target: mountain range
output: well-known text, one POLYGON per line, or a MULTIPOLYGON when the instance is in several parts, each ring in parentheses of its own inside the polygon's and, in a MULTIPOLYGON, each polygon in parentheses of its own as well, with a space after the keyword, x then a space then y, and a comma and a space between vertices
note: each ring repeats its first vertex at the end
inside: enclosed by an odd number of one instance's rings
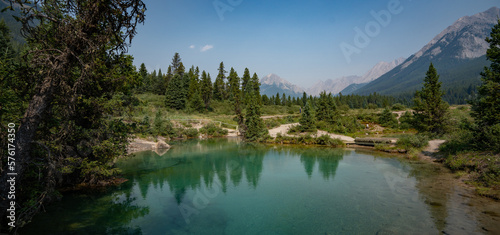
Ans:
POLYGON ((489 36, 491 29, 498 21, 500 14, 500 8, 493 7, 484 12, 469 16, 465 16, 459 19, 436 36, 425 46, 407 59, 401 58, 391 62, 380 62, 362 76, 349 76, 318 82, 309 88, 302 88, 287 81, 274 74, 270 74, 261 80, 262 84, 267 83, 261 94, 274 95, 278 92, 297 96, 304 91, 315 96, 324 90, 328 93, 336 94, 340 93, 345 94, 355 94, 366 95, 376 92, 381 94, 404 97, 413 95, 415 90, 420 89, 431 61, 437 70, 443 89, 448 91, 447 95, 466 89, 470 92, 471 88, 480 84, 480 73, 484 67, 489 65, 485 55, 489 45, 484 39, 489 36), (273 83, 263 81, 269 80, 269 77, 274 77, 273 83), (272 93, 265 92, 272 91, 272 93))
POLYGON ((412 93, 421 87, 424 78, 430 64, 432 62, 438 73, 444 90, 454 90, 461 89, 480 84, 480 73, 484 67, 490 65, 485 56, 489 45, 484 39, 489 36, 491 29, 498 21, 500 14, 500 9, 496 7, 492 7, 487 11, 470 16, 466 16, 459 19, 436 36, 426 45, 420 50, 411 56, 401 64, 372 82, 354 91, 355 94, 366 95, 375 92, 381 94, 397 96, 412 93))
POLYGON ((270 74, 260 79, 261 87, 261 94, 265 94, 269 96, 285 93, 288 97, 288 95, 297 97, 302 95, 304 91, 309 95, 317 96, 324 90, 329 93, 336 94, 340 92, 345 93, 350 93, 343 90, 349 87, 357 86, 358 88, 374 80, 402 63, 406 58, 400 58, 390 62, 385 62, 383 61, 378 63, 362 76, 355 75, 342 77, 335 79, 329 79, 325 81, 319 81, 309 88, 303 88, 293 84, 275 74, 270 74))

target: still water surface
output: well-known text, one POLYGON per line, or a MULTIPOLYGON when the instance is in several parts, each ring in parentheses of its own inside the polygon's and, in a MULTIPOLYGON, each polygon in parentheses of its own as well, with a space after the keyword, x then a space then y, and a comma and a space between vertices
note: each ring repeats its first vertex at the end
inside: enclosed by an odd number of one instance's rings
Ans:
POLYGON ((479 202, 468 196, 447 177, 440 166, 408 161, 374 152, 343 149, 271 146, 244 143, 236 139, 191 140, 175 144, 173 148, 161 156, 154 152, 141 152, 130 158, 120 160, 117 164, 128 181, 117 187, 100 193, 82 193, 65 195, 62 201, 48 207, 47 212, 39 215, 25 229, 21 230, 22 234, 430 234, 449 233, 453 234, 490 233, 498 228, 498 205, 490 201, 495 208, 479 208, 483 201, 479 202))

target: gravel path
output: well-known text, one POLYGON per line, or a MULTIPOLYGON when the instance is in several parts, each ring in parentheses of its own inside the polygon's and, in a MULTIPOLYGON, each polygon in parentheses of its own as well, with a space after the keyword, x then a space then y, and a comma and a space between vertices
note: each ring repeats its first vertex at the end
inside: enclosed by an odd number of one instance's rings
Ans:
POLYGON ((429 141, 429 145, 421 152, 420 157, 423 159, 428 160, 432 160, 432 161, 436 160, 436 156, 435 156, 439 151, 439 146, 445 142, 446 142, 445 140, 435 139, 436 140, 431 140, 429 141))
MULTIPOLYGON (((275 128, 274 128, 268 131, 271 137, 276 137, 278 133, 280 133, 284 136, 296 136, 287 134, 288 130, 292 127, 296 125, 299 125, 299 123, 292 123, 290 124, 285 124, 275 128)), ((339 139, 345 142, 353 143, 354 142, 354 138, 347 136, 329 133, 325 131, 319 130, 318 131, 315 135, 312 136, 317 137, 323 135, 328 135, 332 138, 335 139, 339 139)))

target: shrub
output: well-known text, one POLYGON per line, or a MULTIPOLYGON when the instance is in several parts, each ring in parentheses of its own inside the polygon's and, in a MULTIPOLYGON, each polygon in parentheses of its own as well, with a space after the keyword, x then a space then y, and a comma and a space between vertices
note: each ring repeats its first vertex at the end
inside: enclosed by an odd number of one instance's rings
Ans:
POLYGON ((479 194, 492 197, 500 200, 500 195, 499 191, 500 187, 500 155, 495 155, 480 153, 459 153, 461 154, 451 155, 446 159, 445 163, 447 167, 454 171, 464 171, 469 173, 469 177, 478 187, 476 188, 479 194), (490 190, 490 188, 497 189, 495 190, 490 190), (482 188, 487 187, 489 188, 482 188))
POLYGON ((211 123, 210 123, 200 128, 199 133, 204 134, 208 136, 216 137, 220 137, 224 136, 228 134, 228 132, 227 130, 217 126, 215 124, 211 123))
POLYGON ((264 122, 267 128, 270 129, 280 126, 281 124, 278 120, 274 119, 265 119, 264 122))
POLYGON ((187 136, 189 138, 194 138, 198 137, 199 134, 197 129, 195 128, 186 128, 188 129, 184 129, 183 134, 187 136))
POLYGON ((299 133, 301 132, 301 128, 300 125, 295 125, 291 127, 290 127, 287 133, 290 134, 294 134, 299 133))
POLYGON ((449 134, 449 140, 440 146, 440 151, 450 154, 456 154, 460 152, 471 150, 473 147, 474 139, 473 132, 467 129, 459 129, 449 134))
POLYGON ((369 103, 371 104, 368 104, 367 108, 370 109, 376 109, 379 107, 375 104, 373 103, 369 103))
POLYGON ((330 146, 335 147, 344 146, 344 144, 342 140, 338 139, 333 139, 328 135, 323 135, 321 136, 316 138, 316 144, 330 146))
POLYGON ((379 124, 385 127, 398 128, 398 122, 396 118, 388 108, 385 108, 383 112, 379 118, 379 124))
POLYGON ((362 112, 358 114, 357 113, 356 118, 359 120, 363 122, 365 122, 374 123, 378 121, 378 115, 372 112, 368 113, 366 112, 362 112))
POLYGON ((406 106, 402 104, 398 103, 397 103, 393 105, 392 105, 391 109, 394 111, 401 111, 406 109, 406 106))
POLYGON ((398 139, 396 145, 398 148, 402 148, 407 150, 414 149, 420 149, 428 145, 428 137, 424 135, 420 135, 416 134, 418 135, 404 135, 398 139))
POLYGON ((480 146, 477 147, 480 149, 491 150, 495 152, 500 153, 500 123, 495 125, 483 129, 485 130, 478 134, 482 140, 480 146))
POLYGON ((331 133, 340 133, 344 134, 353 133, 359 130, 365 128, 360 124, 355 117, 340 116, 330 124, 326 130, 331 133))
POLYGON ((400 129, 406 130, 412 128, 413 128, 412 122, 413 120, 413 116, 411 112, 410 111, 406 111, 399 119, 400 123, 400 129))
POLYGON ((315 139, 309 134, 305 134, 307 135, 299 136, 298 139, 298 143, 304 144, 308 144, 307 145, 316 143, 315 139))

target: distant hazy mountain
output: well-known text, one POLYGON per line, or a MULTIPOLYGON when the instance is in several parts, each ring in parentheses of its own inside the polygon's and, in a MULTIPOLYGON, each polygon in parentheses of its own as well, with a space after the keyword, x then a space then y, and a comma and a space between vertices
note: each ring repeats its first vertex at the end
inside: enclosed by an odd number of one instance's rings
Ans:
POLYGON ((325 91, 328 93, 337 94, 340 92, 345 93, 344 89, 350 87, 348 90, 351 92, 361 87, 360 84, 366 84, 376 79, 387 72, 399 65, 406 59, 404 58, 400 58, 390 62, 385 62, 383 61, 378 63, 372 68, 362 76, 351 76, 343 77, 335 79, 329 79, 325 81, 320 81, 307 90, 307 93, 315 96, 320 94, 320 92, 325 91), (351 89, 355 87, 356 89, 351 89))
POLYGON ((368 83, 378 78, 384 74, 388 72, 405 61, 406 58, 401 57, 391 62, 388 62, 382 61, 378 63, 371 69, 366 73, 359 79, 354 82, 358 84, 363 83, 368 83))
POLYGON ((320 81, 316 83, 306 91, 308 95, 318 96, 322 91, 326 91, 328 93, 337 94, 341 91, 348 86, 352 84, 357 80, 361 78, 362 77, 354 75, 352 76, 347 76, 335 79, 328 79, 325 81, 320 81))
POLYGON ((296 85, 295 85, 284 79, 275 74, 270 74, 260 79, 261 87, 260 86, 260 91, 262 95, 266 94, 268 96, 276 95, 278 92, 280 95, 284 93, 288 96, 289 95, 293 97, 298 97, 303 95, 304 89, 296 85))
POLYGON ((459 19, 439 34, 419 51, 410 57, 400 65, 366 85, 353 92, 359 94, 367 94, 375 92, 388 95, 401 95, 411 93, 420 88, 430 63, 432 62, 440 75, 440 80, 443 84, 443 89, 462 89, 469 86, 478 84, 480 80, 479 74, 488 63, 485 58, 486 51, 489 46, 484 39, 489 36, 491 29, 497 22, 500 12, 500 8, 494 7, 486 11, 472 16, 466 16, 459 19))

